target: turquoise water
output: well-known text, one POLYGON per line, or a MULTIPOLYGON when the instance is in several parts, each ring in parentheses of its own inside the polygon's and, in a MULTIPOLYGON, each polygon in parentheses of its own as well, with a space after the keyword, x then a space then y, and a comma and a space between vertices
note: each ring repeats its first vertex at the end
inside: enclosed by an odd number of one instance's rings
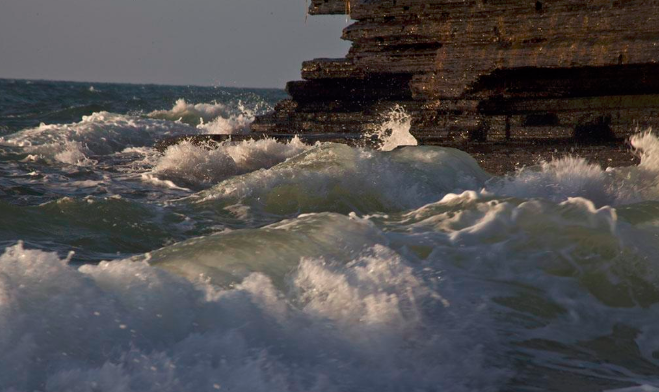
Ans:
POLYGON ((267 111, 285 95, 282 91, 1 80, 0 85, 0 297, 0 391, 659 391, 659 139, 643 132, 632 140, 643 160, 637 167, 605 169, 575 157, 540 164, 503 177, 490 176, 466 152, 438 147, 393 147, 397 140, 409 141, 409 123, 400 115, 380 123, 383 151, 326 143, 308 147, 296 140, 284 145, 270 140, 217 145, 213 150, 184 143, 160 153, 151 147, 162 137, 189 133, 245 133, 254 115, 267 111))

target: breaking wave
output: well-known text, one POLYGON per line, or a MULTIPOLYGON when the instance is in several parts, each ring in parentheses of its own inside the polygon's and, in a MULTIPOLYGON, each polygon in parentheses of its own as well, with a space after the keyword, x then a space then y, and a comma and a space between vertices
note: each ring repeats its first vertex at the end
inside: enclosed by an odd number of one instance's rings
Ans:
POLYGON ((171 110, 156 110, 147 115, 152 118, 161 119, 177 122, 178 121, 193 125, 197 125, 201 123, 210 121, 218 117, 229 115, 229 109, 226 104, 218 103, 199 103, 195 104, 189 103, 184 99, 178 99, 171 110))
MULTIPOLYGON (((100 85, 92 94, 86 84, 76 89, 84 94, 64 106, 73 107, 123 91, 122 100, 106 104, 127 114, 100 112, 73 120, 80 112, 66 112, 67 124, 36 125, 12 111, 7 131, 23 130, 0 138, 0 358, 0 390, 7 391, 446 391, 586 391, 655 392, 659 377, 659 139, 647 131, 630 140, 641 160, 635 167, 602 168, 579 157, 556 159, 500 177, 486 173, 469 154, 445 147, 412 146, 409 117, 396 108, 374 127, 377 150, 327 143, 306 146, 296 139, 287 144, 266 140, 199 146, 184 142, 161 153, 150 146, 163 137, 208 132, 232 133, 245 128, 253 114, 235 103, 246 95, 228 94, 222 102, 192 105, 191 98, 209 102, 222 98, 216 90, 200 96, 162 88, 100 85), (149 107, 160 91, 171 94, 149 107), (169 106, 175 97, 185 97, 168 110, 152 111, 169 106)), ((56 98, 48 110, 62 106, 56 98)))
POLYGON ((537 197, 559 202, 571 197, 583 197, 593 201, 598 205, 619 205, 659 199, 659 139, 649 131, 632 136, 630 142, 642 160, 638 166, 605 169, 580 157, 568 157, 545 162, 536 167, 524 168, 513 174, 490 181, 486 187, 487 190, 496 194, 525 198, 533 198, 537 197))
POLYGON ((547 388, 546 378, 537 376, 554 370, 560 373, 556 386, 582 385, 592 379, 613 386, 656 383, 654 353, 659 349, 656 322, 659 291, 655 260, 647 257, 659 251, 641 226, 622 220, 612 207, 597 208, 587 199, 573 198, 561 203, 491 198, 472 192, 446 195, 443 199, 397 216, 367 219, 330 213, 303 215, 259 229, 229 231, 184 241, 146 255, 143 261, 118 261, 75 267, 51 253, 25 249, 22 244, 8 248, 0 259, 0 324, 0 364, 13 372, 0 378, 1 386, 21 390, 70 390, 83 385, 101 389, 120 386, 122 390, 172 390, 389 391, 415 389, 469 391, 500 391, 517 381, 534 388, 547 388), (623 348, 637 344, 640 349, 630 352, 623 348))
POLYGON ((19 147, 25 152, 38 158, 49 159, 71 164, 84 164, 90 155, 108 155, 130 147, 152 146, 160 138, 183 134, 196 133, 195 128, 183 124, 167 121, 147 119, 130 116, 102 112, 83 117, 81 122, 69 124, 57 124, 49 125, 43 124, 36 128, 25 130, 0 138, 0 145, 19 147))
POLYGON ((194 126, 204 133, 211 134, 243 134, 249 132, 249 126, 254 120, 258 108, 250 109, 240 101, 235 108, 221 103, 206 103, 192 104, 185 101, 185 99, 178 99, 171 110, 159 110, 149 113, 148 116, 152 118, 181 122, 194 126))
POLYGON ((201 281, 189 282, 143 263, 124 261, 72 268, 54 254, 25 249, 21 244, 7 249, 0 259, 0 297, 4 299, 1 306, 0 365, 11 372, 0 372, 0 386, 11 389, 60 391, 85 390, 160 391, 164 390, 335 391, 353 390, 370 391, 398 390, 403 386, 431 389, 494 391, 507 375, 506 371, 486 367, 491 333, 472 317, 458 317, 442 305, 438 289, 399 256, 382 245, 367 249, 348 264, 336 264, 324 259, 303 259, 291 277, 289 294, 278 290, 265 274, 253 273, 231 288, 223 288, 201 281), (467 337, 477 333, 482 343, 474 346, 467 337))
POLYGON ((279 143, 271 139, 252 141, 244 141, 236 144, 226 143, 211 147, 203 146, 198 146, 188 142, 184 142, 168 148, 155 166, 153 172, 160 178, 168 179, 182 185, 192 185, 215 184, 232 176, 272 167, 310 148, 296 138, 288 143, 279 143))
POLYGON ((203 203, 233 204, 239 202, 271 213, 284 214, 323 211, 348 212, 393 211, 417 207, 435 200, 446 193, 481 187, 490 176, 481 170, 475 160, 468 155, 458 150, 428 147, 404 148, 391 152, 357 149, 338 144, 321 144, 267 170, 257 171, 228 179, 199 195, 199 201, 203 203))

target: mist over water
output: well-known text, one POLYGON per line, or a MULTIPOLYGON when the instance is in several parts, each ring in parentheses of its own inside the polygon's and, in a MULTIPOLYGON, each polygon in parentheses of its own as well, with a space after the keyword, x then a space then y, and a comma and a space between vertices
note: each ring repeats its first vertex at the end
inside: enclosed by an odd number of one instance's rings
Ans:
POLYGON ((646 131, 631 139, 641 158, 640 166, 604 169, 579 157, 543 162, 500 178, 487 174, 469 154, 449 148, 418 146, 409 133, 409 118, 399 107, 385 114, 371 135, 380 138, 380 150, 327 143, 308 146, 295 139, 285 145, 267 139, 206 147, 183 143, 159 153, 152 147, 159 138, 183 134, 244 132, 255 115, 271 108, 284 94, 278 91, 0 81, 0 391, 433 391, 659 391, 659 138, 646 131))

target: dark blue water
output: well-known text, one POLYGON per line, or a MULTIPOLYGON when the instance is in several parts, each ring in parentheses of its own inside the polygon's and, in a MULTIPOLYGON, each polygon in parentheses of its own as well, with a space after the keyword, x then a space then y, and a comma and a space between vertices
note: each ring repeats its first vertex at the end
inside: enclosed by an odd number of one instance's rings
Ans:
POLYGON ((283 91, 274 89, 245 89, 195 86, 176 86, 64 82, 15 80, 0 79, 0 135, 31 127, 36 127, 41 123, 50 124, 80 121, 81 117, 104 111, 121 114, 143 114, 158 110, 171 108, 178 99, 184 99, 193 103, 208 103, 213 102, 228 103, 242 101, 247 105, 262 106, 264 110, 286 96, 283 91))
MULTIPOLYGON (((189 86, 171 86, 8 80, 0 80, 0 136, 6 136, 0 146, 0 206, 4 223, 0 229, 0 244, 11 244, 20 239, 40 249, 57 251, 62 255, 75 250, 74 262, 83 262, 122 257, 155 249, 171 241, 206 232, 201 223, 183 234, 165 223, 170 220, 177 224, 181 219, 172 218, 169 210, 160 208, 169 198, 187 195, 193 191, 151 182, 142 178, 158 160, 153 144, 162 138, 173 135, 224 132, 242 132, 253 116, 271 109, 273 104, 286 96, 282 91, 269 89, 241 89, 189 86), (154 215, 164 222, 153 223, 154 215), (205 121, 211 128, 198 127, 205 121)), ((184 183, 198 190, 204 186, 194 179, 184 183)))

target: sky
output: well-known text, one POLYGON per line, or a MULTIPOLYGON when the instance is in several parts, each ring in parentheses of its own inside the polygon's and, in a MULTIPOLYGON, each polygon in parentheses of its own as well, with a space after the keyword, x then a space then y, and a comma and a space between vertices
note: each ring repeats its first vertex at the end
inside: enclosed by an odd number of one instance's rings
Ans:
POLYGON ((347 25, 345 16, 310 16, 305 24, 306 0, 0 0, 0 78, 198 85, 249 87, 284 87, 286 81, 300 79, 301 61, 319 57, 343 57, 347 52, 350 44, 340 39, 342 29, 347 25))

